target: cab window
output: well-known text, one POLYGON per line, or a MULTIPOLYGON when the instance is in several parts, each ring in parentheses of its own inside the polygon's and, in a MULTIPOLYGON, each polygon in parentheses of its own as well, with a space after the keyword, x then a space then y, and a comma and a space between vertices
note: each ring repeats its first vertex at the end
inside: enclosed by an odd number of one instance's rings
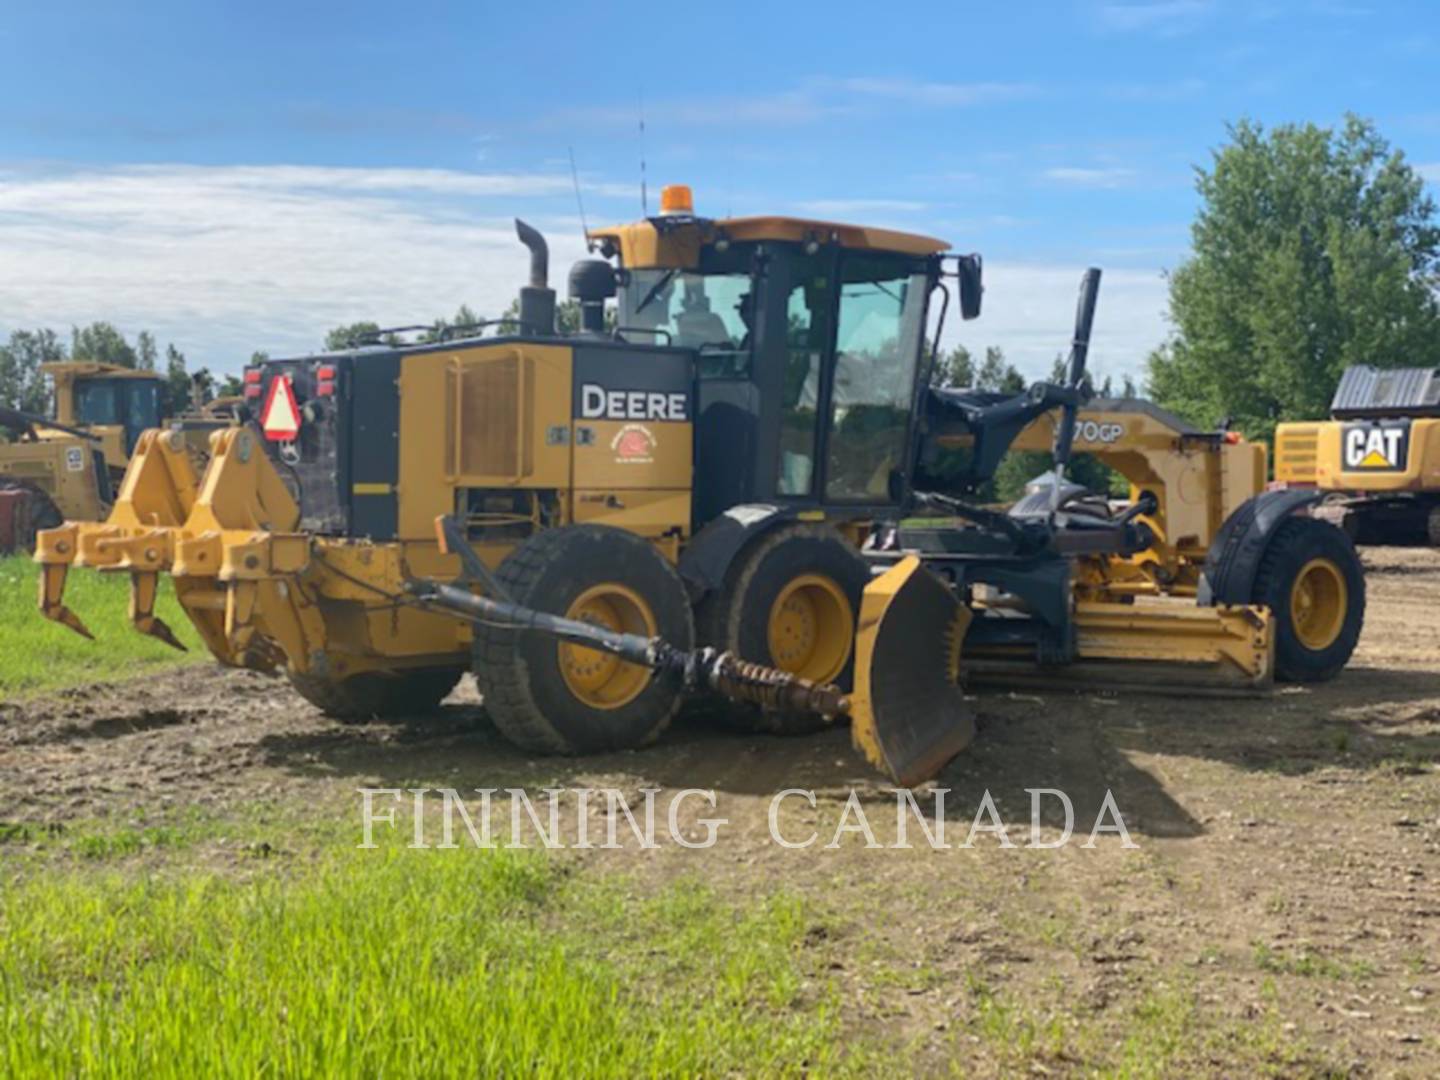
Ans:
POLYGON ((116 380, 88 380, 75 384, 75 413, 79 423, 97 425, 116 425, 123 422, 122 397, 116 380))
POLYGON ((748 377, 754 307, 752 283, 749 273, 698 273, 654 269, 631 271, 619 298, 618 328, 622 337, 640 344, 671 344, 699 352, 701 378, 748 377))
POLYGON ((891 475, 902 469, 922 333, 928 280, 924 275, 905 272, 886 260, 863 256, 849 256, 843 260, 837 319, 835 364, 830 406, 826 476, 826 497, 838 501, 890 501, 891 475))
POLYGON ((811 495, 814 486, 818 407, 823 363, 829 349, 830 312, 834 295, 830 285, 830 260, 810 256, 797 265, 797 272, 787 300, 786 313, 786 363, 782 388, 780 431, 781 450, 777 480, 777 493, 786 496, 811 495))
POLYGON ((124 428, 127 452, 131 451, 143 431, 160 426, 159 385, 155 380, 110 378, 79 381, 75 387, 75 411, 77 420, 80 424, 99 426, 120 426, 124 428))
POLYGON ((159 391, 158 384, 149 380, 132 380, 127 390, 127 415, 125 421, 127 441, 131 449, 143 431, 160 426, 159 391))

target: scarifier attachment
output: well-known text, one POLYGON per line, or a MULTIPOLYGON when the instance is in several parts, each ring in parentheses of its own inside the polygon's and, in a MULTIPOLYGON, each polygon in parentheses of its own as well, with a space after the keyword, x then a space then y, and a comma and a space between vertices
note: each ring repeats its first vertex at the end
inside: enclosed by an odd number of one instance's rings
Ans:
POLYGON ((180 432, 146 431, 138 441, 114 508, 105 523, 69 523, 38 534, 35 558, 41 565, 40 607, 44 615, 90 638, 89 630, 62 601, 70 565, 130 576, 130 619, 135 629, 176 649, 186 648, 155 610, 161 573, 170 577, 180 605, 211 652, 224 664, 272 669, 282 662, 302 673, 325 647, 326 627, 316 605, 293 586, 309 566, 312 537, 297 531, 300 511, 253 429, 236 427, 212 432, 208 462, 202 478, 180 432))
POLYGON ((49 559, 42 565, 39 580, 39 606, 43 616, 68 627, 85 638, 94 640, 94 635, 80 618, 63 601, 69 566, 69 560, 73 559, 77 543, 77 530, 75 525, 69 524, 56 529, 43 531, 37 538, 36 561, 49 559))
POLYGON ((864 591, 857 633, 854 689, 850 702, 853 744, 875 766, 903 787, 913 786, 934 776, 975 737, 975 719, 957 684, 960 649, 971 615, 947 586, 910 555, 871 582, 864 591))

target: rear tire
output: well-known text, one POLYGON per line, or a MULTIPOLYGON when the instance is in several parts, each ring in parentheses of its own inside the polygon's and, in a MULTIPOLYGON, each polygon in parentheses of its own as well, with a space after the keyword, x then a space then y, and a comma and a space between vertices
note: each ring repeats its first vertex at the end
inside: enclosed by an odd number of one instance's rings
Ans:
MULTIPOLYGON (((517 746, 540 753, 581 754, 636 748, 654 741, 670 723, 683 695, 679 679, 624 662, 608 654, 567 644, 539 631, 510 629, 494 623, 475 626, 474 669, 487 711, 499 730, 517 746)), ((581 525, 545 530, 528 539, 502 562, 495 575, 515 603, 542 612, 570 617, 662 640, 686 652, 694 647, 692 613, 678 573, 647 540, 613 527, 581 525)))
MULTIPOLYGON (((868 564, 831 526, 800 524, 781 528, 759 540, 733 564, 722 587, 703 600, 697 613, 697 634, 702 644, 735 653, 740 658, 789 671, 819 682, 833 682, 848 692, 853 682, 855 629, 863 591, 870 578, 868 564)), ((725 724, 746 731, 789 735, 806 734, 831 725, 821 717, 763 710, 755 706, 735 704, 724 711, 725 724)))
POLYGON ((1427 535, 1429 543, 1432 547, 1440 548, 1440 503, 1430 509, 1427 518, 1427 535))
POLYGON ((373 720, 432 713, 457 685, 464 672, 464 668, 447 667, 391 671, 366 672, 341 679, 306 673, 290 673, 288 677, 292 685, 301 696, 328 716, 348 724, 361 724, 373 720))
POLYGON ((0 481, 0 490, 23 492, 22 503, 15 520, 16 528, 10 540, 15 551, 29 554, 34 552, 37 536, 40 531, 57 527, 64 523, 64 516, 47 493, 33 484, 21 481, 0 481))
POLYGON ((1366 596, 1362 567, 1353 545, 1341 530, 1329 523, 1306 517, 1290 517, 1277 528, 1266 547, 1253 585, 1252 602, 1270 607, 1275 624, 1276 678, 1286 682, 1322 682, 1335 677, 1348 662, 1358 641, 1363 624, 1366 596))

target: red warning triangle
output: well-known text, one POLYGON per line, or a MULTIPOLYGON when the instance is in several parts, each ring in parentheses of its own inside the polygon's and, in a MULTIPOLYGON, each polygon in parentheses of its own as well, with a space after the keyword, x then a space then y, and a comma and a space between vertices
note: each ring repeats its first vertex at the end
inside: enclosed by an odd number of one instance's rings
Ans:
POLYGON ((301 422, 298 406, 289 376, 280 375, 271 380, 269 391, 261 416, 261 428, 266 438, 271 441, 290 441, 296 438, 301 422))

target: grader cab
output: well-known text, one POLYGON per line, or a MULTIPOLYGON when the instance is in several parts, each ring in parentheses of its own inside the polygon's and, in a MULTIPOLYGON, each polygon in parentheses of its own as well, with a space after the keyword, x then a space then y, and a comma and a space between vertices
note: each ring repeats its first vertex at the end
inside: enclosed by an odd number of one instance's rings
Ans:
POLYGON ((779 217, 704 219, 694 214, 687 188, 668 188, 658 217, 589 234, 594 253, 568 276, 583 319, 578 334, 557 334, 544 238, 517 222, 532 259, 516 320, 452 329, 436 341, 400 345, 386 335, 343 352, 262 363, 244 372, 248 424, 214 433, 206 457, 159 430, 143 435, 108 522, 66 525, 41 535, 41 610, 84 633, 62 596, 71 565, 131 575, 136 628, 174 642, 153 608, 160 574, 170 576, 182 608, 221 663, 286 673, 301 695, 341 720, 426 712, 472 670, 494 724, 515 743, 538 752, 579 753, 641 746, 660 735, 688 693, 723 695, 737 723, 789 733, 848 715, 856 745, 889 776, 908 785, 934 774, 971 739, 975 726, 960 685, 971 674, 1134 680, 1263 688, 1295 639, 1289 606, 1314 548, 1348 588, 1335 638, 1281 674, 1324 678, 1353 646, 1364 589, 1349 545, 1289 538, 1292 506, 1256 499, 1264 469, 1235 469, 1224 444, 1151 430, 1132 452, 1160 464, 1128 510, 1095 514, 1057 486, 1037 512, 999 513, 968 498, 1011 444, 1053 417, 1059 472, 1085 428, 1084 363, 1099 271, 1086 278, 1070 378, 1002 401, 930 390, 928 328, 939 328, 952 301, 966 319, 981 310, 980 257, 947 255, 943 241, 893 231, 779 217), (971 467, 947 491, 918 489, 924 463, 943 439, 972 451, 971 467), (1214 452, 1229 464, 1197 487, 1214 452))

